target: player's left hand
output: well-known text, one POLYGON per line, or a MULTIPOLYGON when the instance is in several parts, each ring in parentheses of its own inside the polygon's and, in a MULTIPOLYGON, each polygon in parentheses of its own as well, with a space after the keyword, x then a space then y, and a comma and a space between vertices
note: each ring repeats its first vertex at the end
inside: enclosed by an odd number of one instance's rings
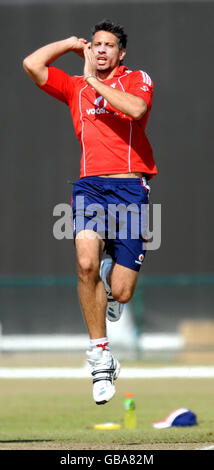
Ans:
POLYGON ((85 64, 84 69, 84 77, 86 77, 90 75, 96 75, 97 66, 95 57, 92 51, 91 47, 91 43, 87 43, 84 47, 85 64))

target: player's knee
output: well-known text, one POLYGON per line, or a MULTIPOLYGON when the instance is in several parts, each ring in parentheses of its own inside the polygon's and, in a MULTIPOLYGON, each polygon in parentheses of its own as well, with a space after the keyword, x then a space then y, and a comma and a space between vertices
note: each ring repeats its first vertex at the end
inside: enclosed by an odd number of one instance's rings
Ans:
POLYGON ((94 260, 89 256, 83 256, 78 259, 78 279, 84 282, 87 282, 91 280, 95 280, 98 276, 99 270, 99 263, 94 260))
POLYGON ((116 300, 121 303, 127 303, 131 300, 133 293, 132 289, 128 286, 123 285, 123 286, 118 287, 114 288, 112 286, 112 295, 114 298, 116 300))

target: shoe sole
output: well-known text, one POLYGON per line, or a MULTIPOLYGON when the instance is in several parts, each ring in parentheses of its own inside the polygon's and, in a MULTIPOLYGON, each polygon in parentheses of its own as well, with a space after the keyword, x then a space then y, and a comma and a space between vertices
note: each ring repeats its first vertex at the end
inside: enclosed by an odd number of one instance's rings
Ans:
POLYGON ((124 309, 124 305, 120 304, 121 307, 122 305, 122 309, 120 306, 120 313, 116 316, 115 317, 110 315, 108 312, 108 310, 111 306, 111 301, 109 302, 107 297, 107 302, 106 317, 109 321, 114 322, 118 321, 121 317, 124 309), (108 307, 108 303, 110 304, 108 307))
POLYGON ((115 317, 110 317, 108 313, 106 315, 107 320, 111 322, 117 322, 121 317, 122 313, 118 316, 114 318, 115 317))

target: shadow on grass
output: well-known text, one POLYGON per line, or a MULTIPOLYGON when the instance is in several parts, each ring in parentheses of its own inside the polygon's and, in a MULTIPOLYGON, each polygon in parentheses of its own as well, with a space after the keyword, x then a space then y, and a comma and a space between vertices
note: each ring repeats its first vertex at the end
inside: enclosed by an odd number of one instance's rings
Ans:
POLYGON ((17 440, 0 440, 0 443, 24 443, 41 442, 51 442, 54 440, 52 439, 47 439, 49 440, 43 439, 33 439, 25 440, 19 439, 17 440))

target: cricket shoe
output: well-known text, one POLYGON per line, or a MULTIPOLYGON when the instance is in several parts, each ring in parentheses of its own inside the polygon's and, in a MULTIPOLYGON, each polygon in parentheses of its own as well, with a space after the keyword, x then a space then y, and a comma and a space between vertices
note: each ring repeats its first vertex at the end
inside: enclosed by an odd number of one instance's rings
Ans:
POLYGON ((120 370, 120 365, 118 360, 110 353, 109 349, 97 346, 91 350, 87 351, 87 358, 92 370, 91 374, 93 378, 93 399, 98 405, 107 403, 114 395, 116 390, 115 389, 114 380, 116 380, 119 374, 120 370))
POLYGON ((100 276, 104 284, 107 296, 107 302, 106 315, 108 320, 112 322, 118 321, 119 320, 121 316, 123 311, 124 305, 114 299, 111 292, 111 289, 107 281, 107 277, 114 261, 110 258, 106 258, 101 262, 100 269, 100 276))

